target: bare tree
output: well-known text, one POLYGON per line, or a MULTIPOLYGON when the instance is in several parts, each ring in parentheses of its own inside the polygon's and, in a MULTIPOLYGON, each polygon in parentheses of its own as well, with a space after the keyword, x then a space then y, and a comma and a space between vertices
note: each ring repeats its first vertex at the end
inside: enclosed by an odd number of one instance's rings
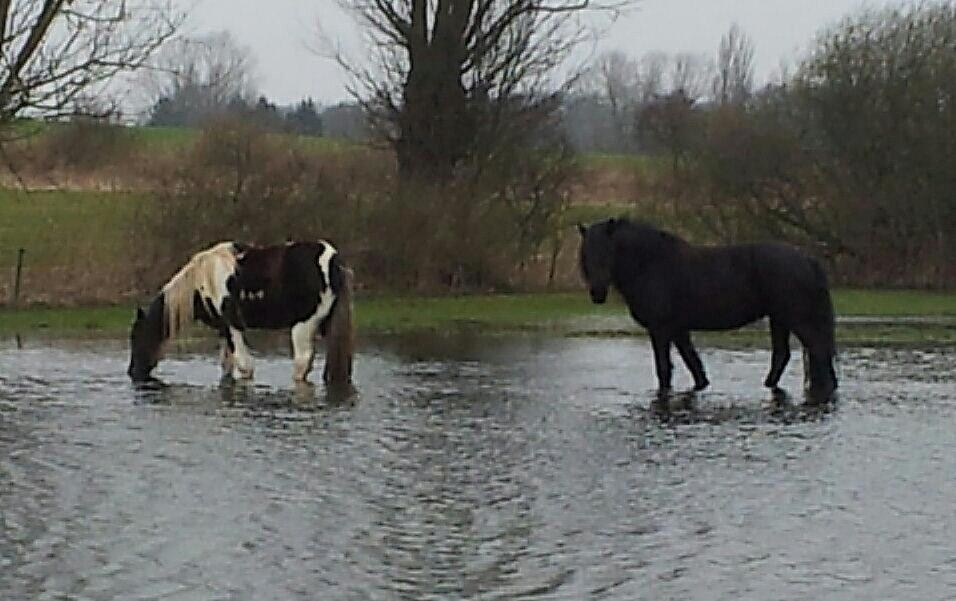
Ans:
POLYGON ((746 100, 752 93, 754 83, 754 46, 748 35, 741 30, 737 24, 733 24, 729 30, 722 38, 718 49, 716 71, 713 81, 713 93, 715 101, 720 104, 740 103, 746 100))
POLYGON ((708 85, 712 78, 713 68, 712 64, 706 56, 689 53, 678 53, 671 58, 669 73, 669 83, 670 93, 679 93, 686 98, 696 102, 706 94, 708 85))
POLYGON ((638 84, 638 100, 640 105, 646 104, 662 93, 665 86, 665 74, 669 60, 668 55, 662 52, 651 52, 641 57, 638 62, 639 69, 638 84))
POLYGON ((640 64, 621 51, 617 50, 600 54, 583 75, 573 97, 563 102, 565 126, 573 142, 586 148, 619 151, 626 150, 633 140, 634 113, 639 102, 639 90, 640 64))
POLYGON ((504 0, 341 0, 344 6, 354 12, 367 31, 376 54, 372 68, 342 59, 342 64, 356 77, 352 91, 396 149, 402 175, 446 179, 464 160, 494 156, 496 146, 508 143, 512 135, 549 119, 563 82, 555 82, 557 70, 574 48, 592 33, 582 18, 587 11, 610 15, 633 0, 504 0))
POLYGON ((141 67, 155 50, 175 33, 182 20, 182 15, 173 10, 168 0, 0 0, 0 125, 22 114, 57 116, 77 113, 81 107, 95 104, 101 112, 116 108, 103 101, 106 86, 119 74, 141 67))
POLYGON ((608 102, 615 117, 621 116, 635 100, 639 83, 640 72, 638 63, 620 51, 611 51, 600 55, 591 70, 591 76, 596 80, 594 84, 599 94, 608 102))
POLYGON ((670 156, 674 175, 676 175, 684 163, 700 131, 699 112, 695 106, 696 99, 689 96, 681 86, 658 97, 642 106, 636 117, 635 130, 642 147, 653 152, 663 152, 670 156))
POLYGON ((228 32, 223 31, 192 38, 184 37, 170 42, 158 55, 152 68, 143 72, 142 86, 153 109, 152 120, 163 124, 194 125, 217 113, 224 112, 232 103, 250 104, 256 96, 254 81, 254 59, 249 49, 237 43, 228 32))

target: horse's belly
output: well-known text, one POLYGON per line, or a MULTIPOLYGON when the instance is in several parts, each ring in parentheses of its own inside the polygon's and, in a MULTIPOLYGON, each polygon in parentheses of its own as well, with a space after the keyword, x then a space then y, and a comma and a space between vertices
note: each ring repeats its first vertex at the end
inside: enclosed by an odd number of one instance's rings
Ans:
POLYGON ((687 329, 705 331, 720 331, 738 329, 755 322, 760 318, 758 317, 752 319, 748 319, 720 321, 709 321, 693 324, 687 329))
MULTIPOLYGON (((323 308, 318 297, 312 302, 305 301, 293 302, 272 301, 265 299, 254 298, 240 302, 240 309, 242 320, 247 327, 255 329, 282 329, 289 328, 312 317, 316 312, 323 308)), ((329 309, 325 308, 326 314, 329 309)), ((320 314, 320 318, 325 316, 320 314)))
POLYGON ((240 305, 241 316, 245 326, 254 329, 283 329, 291 327, 297 321, 293 315, 284 307, 274 306, 270 303, 245 302, 240 305))
POLYGON ((707 314, 699 314, 689 320, 688 329, 695 330, 716 331, 737 329, 745 326, 765 317, 765 313, 755 309, 745 310, 738 308, 735 310, 731 310, 716 312, 711 312, 707 314))

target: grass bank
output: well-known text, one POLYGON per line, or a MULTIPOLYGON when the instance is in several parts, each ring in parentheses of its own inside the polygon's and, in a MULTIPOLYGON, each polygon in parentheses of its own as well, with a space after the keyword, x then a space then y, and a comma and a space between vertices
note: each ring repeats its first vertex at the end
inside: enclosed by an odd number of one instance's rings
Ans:
POLYGON ((18 248, 26 249, 26 268, 41 267, 68 266, 78 260, 109 263, 124 256, 128 248, 128 227, 137 203, 145 197, 142 193, 118 192, 46 190, 28 191, 0 188, 0 269, 12 267, 18 248))
MULTIPOLYGON (((484 295, 422 298, 398 296, 360 299, 355 305, 360 332, 375 334, 420 331, 451 332, 466 330, 496 332, 540 331, 563 335, 631 335, 643 333, 641 328, 629 320, 622 304, 613 301, 601 307, 590 304, 584 292, 484 295)), ((846 289, 834 291, 834 299, 839 317, 838 338, 841 344, 956 344, 956 295, 916 291, 846 289)), ((0 309, 0 335, 18 334, 60 336, 83 335, 126 336, 132 315, 132 306, 99 306, 95 307, 0 309)), ((704 333, 697 336, 703 342, 735 341, 742 343, 766 341, 765 327, 754 327, 731 333, 704 333)))

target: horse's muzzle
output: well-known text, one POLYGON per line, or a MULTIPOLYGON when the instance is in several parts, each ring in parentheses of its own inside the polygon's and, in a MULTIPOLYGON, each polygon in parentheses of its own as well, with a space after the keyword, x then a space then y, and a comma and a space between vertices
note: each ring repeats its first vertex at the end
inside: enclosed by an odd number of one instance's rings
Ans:
POLYGON ((594 304, 604 304, 606 300, 608 291, 606 287, 599 288, 590 288, 590 295, 591 299, 594 304))

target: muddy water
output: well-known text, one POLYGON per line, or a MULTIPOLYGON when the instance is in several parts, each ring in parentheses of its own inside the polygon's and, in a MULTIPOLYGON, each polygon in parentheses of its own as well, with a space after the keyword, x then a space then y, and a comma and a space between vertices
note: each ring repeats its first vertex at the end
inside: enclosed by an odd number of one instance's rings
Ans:
POLYGON ((841 401, 829 410, 800 407, 800 361, 791 365, 783 382, 795 397, 773 399, 759 387, 770 357, 762 350, 705 350, 713 391, 654 404, 650 354, 646 339, 549 338, 418 338, 384 339, 364 347, 357 364, 357 395, 345 400, 288 384, 291 366, 283 351, 259 353, 255 385, 220 385, 213 352, 180 355, 163 363, 159 374, 169 386, 134 392, 123 375, 126 359, 122 342, 0 344, 0 591, 10 599, 956 599, 956 354, 951 350, 854 349, 843 353, 841 401))

